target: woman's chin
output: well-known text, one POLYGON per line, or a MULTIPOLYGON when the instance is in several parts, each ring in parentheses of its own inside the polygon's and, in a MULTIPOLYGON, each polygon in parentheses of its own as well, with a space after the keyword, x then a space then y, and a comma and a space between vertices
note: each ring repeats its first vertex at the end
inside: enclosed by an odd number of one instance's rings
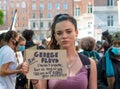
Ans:
POLYGON ((71 46, 65 45, 64 45, 63 44, 62 49, 67 49, 71 46))

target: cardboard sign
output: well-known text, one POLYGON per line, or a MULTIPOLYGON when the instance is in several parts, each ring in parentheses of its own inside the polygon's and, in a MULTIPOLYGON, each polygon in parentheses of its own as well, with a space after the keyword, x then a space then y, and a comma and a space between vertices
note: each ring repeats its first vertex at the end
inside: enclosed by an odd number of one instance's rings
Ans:
POLYGON ((28 49, 27 51, 26 49, 26 57, 27 61, 29 64, 29 73, 27 74, 27 78, 30 79, 66 79, 67 77, 67 68, 66 55, 66 51, 64 50, 32 50, 28 49))

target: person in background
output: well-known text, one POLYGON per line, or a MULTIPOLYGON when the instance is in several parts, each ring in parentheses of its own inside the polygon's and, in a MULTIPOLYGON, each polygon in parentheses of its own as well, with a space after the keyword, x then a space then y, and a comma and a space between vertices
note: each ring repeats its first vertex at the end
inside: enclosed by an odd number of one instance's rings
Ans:
POLYGON ((16 74, 18 73, 22 73, 24 71, 21 69, 21 65, 18 65, 18 60, 15 54, 15 52, 16 52, 19 39, 19 36, 17 32, 13 31, 8 31, 5 36, 6 45, 3 46, 0 50, 0 88, 3 89, 15 89, 16 78, 16 74))
POLYGON ((105 53, 107 50, 107 49, 111 47, 112 43, 112 36, 108 31, 107 29, 106 31, 102 32, 102 45, 99 49, 98 51, 100 51, 103 47, 104 51, 104 55, 105 53))
POLYGON ((17 55, 19 63, 20 64, 22 64, 24 60, 23 55, 25 54, 23 53, 25 49, 26 39, 22 36, 20 34, 19 38, 19 42, 17 46, 17 53, 16 51, 17 55))
MULTIPOLYGON (((32 80, 33 86, 34 84, 34 89, 87 89, 88 86, 88 89, 97 89, 97 76, 96 71, 97 73, 96 66, 96 65, 94 60, 90 60, 91 64, 90 69, 90 73, 89 80, 87 75, 88 73, 88 72, 84 65, 83 65, 81 60, 82 60, 79 56, 77 51, 76 49, 75 42, 77 35, 78 37, 77 23, 75 19, 71 16, 67 14, 59 14, 57 15, 56 15, 53 21, 53 23, 51 27, 51 40, 49 44, 48 45, 48 49, 54 50, 58 49, 59 50, 66 50, 67 54, 67 61, 66 59, 68 66, 69 66, 67 72, 68 70, 68 75, 67 79, 63 80, 32 80)), ((24 63, 24 68, 22 69, 27 72, 29 68, 28 67, 27 63, 24 63)))
POLYGON ((44 39, 43 39, 40 45, 37 46, 37 49, 46 49, 47 43, 48 42, 44 39))
MULTIPOLYGON (((33 42, 34 31, 30 29, 26 29, 22 32, 22 36, 26 39, 25 49, 28 49, 35 46, 37 45, 33 42)), ((33 89, 33 86, 30 80, 30 89, 33 89)), ((35 47, 36 49, 38 48, 36 47, 35 47)))
POLYGON ((22 36, 26 39, 26 42, 25 49, 35 46, 34 41, 33 43, 33 39, 34 31, 32 30, 26 29, 22 32, 22 36))
POLYGON ((113 44, 106 52, 103 58, 98 62, 97 68, 98 72, 97 70, 98 78, 98 89, 120 89, 120 38, 119 40, 120 36, 119 35, 119 39, 118 37, 114 37, 113 44))
MULTIPOLYGON (((16 52, 18 60, 18 64, 22 64, 25 60, 23 59, 25 58, 23 54, 24 54, 25 47, 26 41, 24 37, 20 35, 19 38, 19 42, 17 46, 17 52, 16 52)), ((16 84, 15 89, 27 89, 27 86, 26 86, 28 83, 28 81, 26 77, 23 73, 17 73, 16 84)))
POLYGON ((6 44, 4 43, 6 43, 4 39, 5 35, 5 33, 1 33, 3 34, 0 34, 0 48, 6 44))
POLYGON ((94 38, 92 37, 85 37, 81 39, 80 42, 80 46, 82 50, 83 48, 83 51, 81 53, 95 60, 96 62, 97 63, 101 58, 99 54, 95 49, 96 45, 96 42, 94 38))

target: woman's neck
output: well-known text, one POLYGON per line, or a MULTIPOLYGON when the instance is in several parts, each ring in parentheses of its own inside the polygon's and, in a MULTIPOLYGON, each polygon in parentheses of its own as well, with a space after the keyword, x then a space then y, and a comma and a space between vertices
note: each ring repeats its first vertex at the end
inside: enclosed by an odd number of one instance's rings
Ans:
POLYGON ((73 59, 76 59, 78 55, 76 50, 74 49, 72 50, 67 50, 67 62, 70 63, 73 61, 75 60, 73 59))
POLYGON ((6 44, 14 50, 14 45, 10 44, 12 43, 8 43, 6 44))

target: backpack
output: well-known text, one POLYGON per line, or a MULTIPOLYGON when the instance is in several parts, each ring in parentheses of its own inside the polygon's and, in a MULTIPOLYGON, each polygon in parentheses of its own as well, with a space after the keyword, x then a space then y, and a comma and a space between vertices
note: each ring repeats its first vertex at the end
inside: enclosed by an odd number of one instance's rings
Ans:
MULTIPOLYGON (((27 77, 23 74, 22 73, 18 73, 16 79, 16 84, 15 89, 28 89, 28 81, 27 77)), ((33 89, 33 86, 31 80, 30 83, 30 89, 33 89)))
POLYGON ((89 82, 90 70, 90 59, 86 56, 83 54, 78 53, 79 56, 83 65, 84 65, 88 72, 88 80, 89 82))
POLYGON ((27 79, 25 75, 21 73, 18 73, 16 79, 16 85, 15 89, 26 89, 28 88, 25 88, 25 86, 27 83, 27 79))

